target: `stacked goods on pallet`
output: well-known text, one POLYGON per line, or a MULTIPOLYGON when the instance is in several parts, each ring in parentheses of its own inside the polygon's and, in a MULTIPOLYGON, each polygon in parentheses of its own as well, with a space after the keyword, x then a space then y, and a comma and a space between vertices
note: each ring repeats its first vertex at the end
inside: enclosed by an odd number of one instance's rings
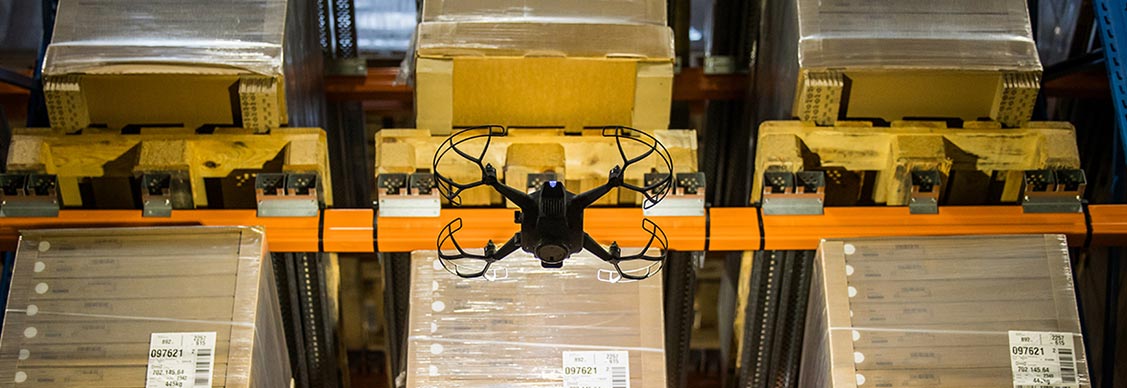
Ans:
POLYGON ((493 280, 460 278, 447 272, 433 252, 415 252, 412 256, 411 302, 408 333, 407 378, 408 387, 606 387, 665 388, 666 384, 661 275, 642 281, 603 282, 608 264, 588 254, 572 256, 563 269, 545 269, 530 254, 516 253, 494 264, 490 273, 493 280))
POLYGON ((653 0, 562 2, 550 0, 489 0, 483 1, 429 0, 424 2, 417 34, 416 91, 417 125, 436 134, 448 134, 452 128, 482 125, 503 125, 509 127, 560 128, 575 132, 587 127, 623 125, 649 130, 666 128, 668 124, 673 70, 673 37, 667 23, 665 2, 653 0))
POLYGON ((1058 235, 1019 236, 852 239, 823 241, 818 252, 810 295, 799 387, 1088 387, 1089 378, 1065 238, 1058 235))
POLYGON ((264 132, 286 123, 282 47, 285 29, 286 0, 253 0, 162 3, 143 0, 62 0, 59 5, 55 31, 44 62, 45 89, 52 127, 73 132, 93 125, 119 129, 126 125, 150 124, 164 126, 177 124, 193 129, 203 126, 238 127, 264 132))
POLYGON ((877 119, 889 122, 912 117, 950 118, 971 121, 987 118, 1012 127, 1029 120, 1039 86, 1041 66, 1032 35, 1026 2, 1022 0, 945 0, 926 2, 860 2, 844 0, 798 0, 799 38, 797 48, 800 72, 793 113, 803 120, 829 126, 839 119, 877 119))
MULTIPOLYGON (((43 63, 44 91, 51 128, 15 128, 10 142, 6 170, 11 179, 41 179, 44 183, 26 196, 55 208, 144 209, 147 215, 167 216, 172 209, 216 208, 231 209, 254 208, 263 201, 256 195, 256 177, 262 173, 315 174, 317 202, 332 205, 331 183, 325 132, 318 128, 288 128, 284 67, 302 57, 283 55, 287 0, 156 2, 145 0, 60 0, 55 29, 43 63)), ((300 100, 304 90, 291 90, 288 97, 300 100)), ((263 190, 287 193, 300 190, 263 190)), ((298 89, 307 85, 294 81, 298 89)))
POLYGON ((241 227, 176 227, 168 228, 101 229, 25 231, 18 249, 0 344, 0 386, 11 387, 254 387, 271 388, 291 386, 291 374, 274 278, 262 229, 241 227))

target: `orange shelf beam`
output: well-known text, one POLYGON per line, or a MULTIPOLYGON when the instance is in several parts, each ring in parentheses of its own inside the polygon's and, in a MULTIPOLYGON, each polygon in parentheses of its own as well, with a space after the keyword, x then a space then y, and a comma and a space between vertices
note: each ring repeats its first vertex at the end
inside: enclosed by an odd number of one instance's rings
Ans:
POLYGON ((1058 233, 1067 235, 1070 245, 1079 246, 1083 244, 1087 231, 1083 214, 1025 214, 1020 206, 992 206, 988 207, 953 206, 940 208, 939 215, 910 214, 908 207, 870 207, 826 208, 824 216, 796 215, 792 216, 766 215, 762 217, 765 240, 764 250, 815 250, 822 238, 833 238, 896 236, 903 237, 949 235, 1049 234, 1058 233))
POLYGON ((258 218, 255 210, 193 210, 173 211, 171 217, 142 217, 141 210, 62 210, 57 218, 0 218, 0 250, 15 250, 21 229, 44 229, 106 227, 181 226, 191 225, 210 226, 261 226, 265 228, 269 249, 276 252, 318 252, 318 225, 319 221, 317 217, 280 217, 258 218))
POLYGON ((1091 205, 1089 208, 1093 233, 1091 245, 1098 246, 1127 246, 1127 205, 1091 205))
MULTIPOLYGON (((404 252, 435 249, 439 233, 445 225, 456 218, 463 218, 463 228, 455 235, 462 247, 483 247, 490 239, 499 245, 510 239, 520 228, 514 222, 514 209, 443 209, 441 217, 427 218, 391 217, 378 219, 378 232, 379 248, 381 252, 404 252)), ((606 244, 615 241, 624 246, 635 246, 644 244, 649 235, 642 230, 643 210, 636 208, 596 208, 585 211, 585 230, 600 243, 606 244)), ((671 249, 688 251, 704 249, 705 229, 705 217, 650 217, 666 233, 671 249)), ((338 235, 326 229, 326 250, 330 248, 329 237, 338 235)), ((325 224, 330 228, 327 215, 325 224)))
MULTIPOLYGON (((651 217, 666 232, 672 250, 697 251, 706 249, 706 228, 708 232, 708 250, 719 251, 816 249, 820 239, 853 237, 1059 233, 1067 235, 1071 245, 1080 246, 1088 233, 1083 214, 1025 214, 1019 206, 995 206, 991 207, 942 207, 937 215, 911 215, 907 208, 877 207, 849 208, 827 208, 822 216, 762 216, 763 242, 761 238, 759 216, 754 208, 712 208, 709 217, 651 217)), ((270 249, 277 252, 373 252, 373 211, 368 209, 329 209, 323 212, 323 225, 317 217, 258 218, 253 210, 176 210, 169 218, 143 217, 138 210, 62 210, 58 218, 0 218, 0 250, 15 250, 20 229, 194 225, 215 226, 259 225, 265 228, 270 249)), ((439 231, 454 218, 463 218, 464 228, 456 235, 464 247, 479 247, 492 238, 497 244, 508 240, 519 228, 513 221, 513 209, 444 209, 440 218, 382 218, 378 220, 378 245, 381 252, 406 252, 423 249, 434 249, 439 231)), ((649 236, 641 228, 642 210, 635 208, 595 208, 587 210, 585 221, 587 232, 604 245, 616 240, 623 246, 642 245, 649 236)), ((1092 246, 1127 246, 1127 205, 1091 205, 1092 246)))

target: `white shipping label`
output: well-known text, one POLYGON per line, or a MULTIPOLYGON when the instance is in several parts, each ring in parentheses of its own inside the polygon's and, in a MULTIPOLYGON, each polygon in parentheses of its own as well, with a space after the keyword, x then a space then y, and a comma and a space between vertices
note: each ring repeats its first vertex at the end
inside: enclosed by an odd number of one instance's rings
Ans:
POLYGON ((564 351, 563 356, 563 368, 564 388, 630 388, 629 355, 628 351, 564 351))
POLYGON ((199 388, 212 386, 212 377, 216 339, 216 332, 199 332, 197 333, 153 333, 151 336, 146 388, 199 388))
POLYGON ((1035 387, 1079 387, 1073 334, 1069 333, 1049 332, 1009 331, 1010 354, 1013 374, 1013 383, 1016 388, 1035 387))

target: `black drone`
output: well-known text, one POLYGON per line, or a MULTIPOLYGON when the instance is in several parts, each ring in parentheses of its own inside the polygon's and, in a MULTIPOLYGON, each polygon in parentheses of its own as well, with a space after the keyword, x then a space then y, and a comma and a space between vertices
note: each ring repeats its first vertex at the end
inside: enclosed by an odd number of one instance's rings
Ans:
POLYGON ((527 193, 500 182, 494 165, 483 161, 493 138, 507 135, 507 129, 500 126, 482 126, 462 130, 449 137, 436 149, 432 169, 440 194, 455 206, 460 206, 460 195, 466 190, 481 186, 489 186, 520 209, 516 213, 514 222, 521 225, 521 230, 499 248, 490 240, 481 254, 467 253, 454 238, 454 233, 462 229, 462 219, 453 219, 440 233, 437 242, 441 264, 450 272, 465 278, 484 277, 492 264, 520 249, 534 255, 544 268, 560 268, 568 257, 585 249, 611 265, 622 278, 634 280, 644 279, 658 272, 666 256, 668 245, 664 232, 652 221, 643 218, 642 229, 650 235, 648 240, 638 253, 624 254, 615 241, 606 249, 584 231, 583 216, 586 208, 616 188, 631 190, 644 196, 644 207, 649 208, 661 201, 670 190, 672 184, 673 168, 671 159, 665 147, 651 135, 629 127, 604 127, 601 135, 615 139, 622 164, 611 169, 605 184, 579 194, 568 191, 559 180, 546 180, 527 193), (469 183, 459 183, 440 173, 440 161, 451 151, 480 168, 482 179, 469 183), (656 155, 661 159, 659 166, 666 170, 648 174, 646 182, 640 186, 628 183, 624 177, 625 170, 651 156, 656 155), (642 268, 623 270, 627 263, 642 264, 642 268), (656 244, 660 246, 660 253, 652 256, 650 249, 656 244), (637 152, 637 156, 627 157, 627 149, 637 152), (474 155, 464 150, 472 147, 474 155))

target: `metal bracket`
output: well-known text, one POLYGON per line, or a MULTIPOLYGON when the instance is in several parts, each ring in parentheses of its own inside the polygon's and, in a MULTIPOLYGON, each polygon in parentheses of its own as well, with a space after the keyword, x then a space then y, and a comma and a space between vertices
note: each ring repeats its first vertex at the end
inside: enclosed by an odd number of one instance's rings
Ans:
POLYGON ((439 217, 441 209, 441 202, 434 177, 431 173, 390 173, 377 176, 377 198, 379 206, 379 217, 439 217))
POLYGON ((735 72, 735 62, 733 57, 729 56, 706 56, 704 59, 703 74, 731 74, 735 72))
POLYGON ((942 179, 941 174, 935 170, 921 170, 910 172, 910 189, 908 205, 911 214, 938 214, 938 203, 942 179))
POLYGON ((194 209, 194 201, 192 195, 190 179, 187 171, 154 171, 141 173, 141 193, 144 217, 170 217, 173 209, 194 209))
POLYGON ((255 182, 255 190, 258 207, 257 212, 258 217, 313 217, 317 216, 323 202, 321 183, 318 172, 289 172, 285 173, 258 173, 255 182))
MULTIPOLYGON (((676 173, 670 193, 662 200, 653 206, 643 210, 644 216, 705 216, 705 192, 706 182, 704 173, 700 172, 692 173, 676 173)), ((644 176, 647 185, 668 176, 663 173, 649 173, 644 176)))
POLYGON ((762 210, 764 215, 819 215, 823 214, 825 195, 825 174, 821 171, 801 171, 796 173, 784 172, 765 172, 762 199, 762 210))
POLYGON ((1084 172, 1078 169, 1066 169, 1062 170, 1033 170, 1025 171, 1022 189, 1022 205, 1025 213, 1077 213, 1082 212, 1082 197, 1086 184, 1086 178, 1084 172))
POLYGON ((57 217, 61 206, 57 193, 57 179, 55 175, 28 173, 9 173, 0 175, 0 217, 57 217))

